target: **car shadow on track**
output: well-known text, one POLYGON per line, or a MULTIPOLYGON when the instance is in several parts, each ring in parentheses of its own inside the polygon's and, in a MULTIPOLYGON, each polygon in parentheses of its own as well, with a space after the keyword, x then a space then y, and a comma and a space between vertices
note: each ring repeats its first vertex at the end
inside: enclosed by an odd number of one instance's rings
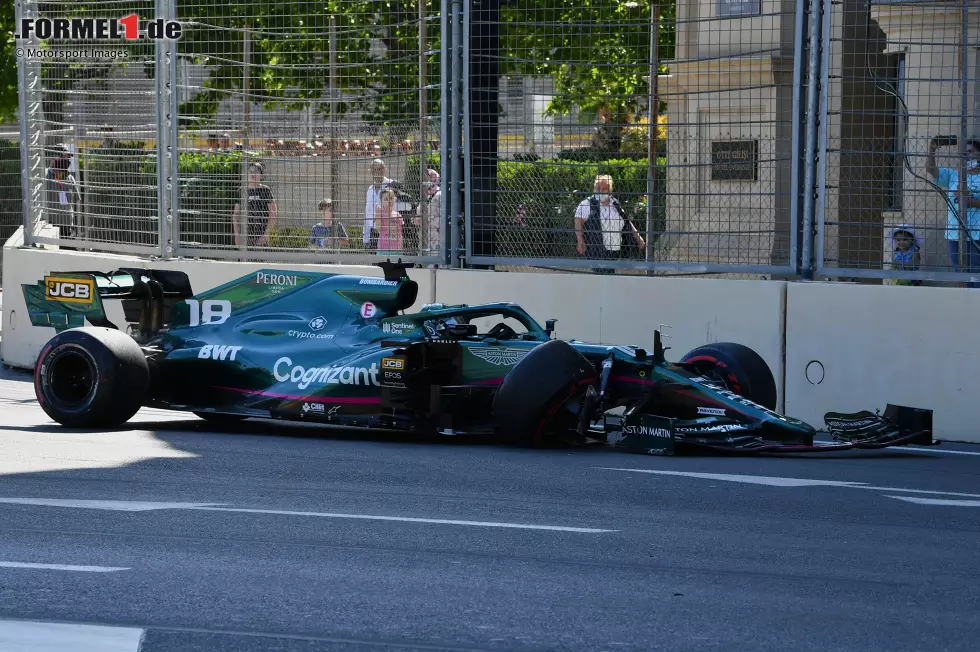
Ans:
MULTIPOLYGON (((418 444, 448 447, 489 447, 507 450, 532 450, 583 454, 620 453, 628 452, 600 442, 578 445, 554 445, 533 449, 515 444, 505 437, 488 435, 449 435, 354 429, 313 423, 287 422, 266 419, 252 418, 233 424, 218 424, 201 419, 155 420, 132 421, 113 429, 66 428, 55 423, 29 426, 4 426, 4 430, 51 434, 70 432, 82 434, 114 433, 140 430, 158 433, 165 432, 196 433, 221 436, 248 436, 279 437, 312 440, 383 443, 418 444)), ((760 457, 806 459, 823 458, 839 460, 853 459, 857 460, 903 458, 934 458, 929 451, 896 450, 883 449, 879 450, 858 450, 821 453, 780 453, 718 452, 690 450, 675 457, 760 457)), ((654 456, 639 454, 644 457, 654 456)))

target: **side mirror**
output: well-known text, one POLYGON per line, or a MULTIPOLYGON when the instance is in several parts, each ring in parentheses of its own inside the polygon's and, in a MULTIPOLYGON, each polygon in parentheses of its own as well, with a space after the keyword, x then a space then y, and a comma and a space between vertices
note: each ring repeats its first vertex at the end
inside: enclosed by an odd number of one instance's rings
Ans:
POLYGON ((555 330, 555 325, 558 319, 548 319, 545 323, 545 330, 546 334, 550 337, 555 330))
POLYGON ((443 336, 453 338, 460 338, 460 339, 477 335, 477 326, 473 324, 454 324, 450 325, 446 325, 443 331, 443 336))

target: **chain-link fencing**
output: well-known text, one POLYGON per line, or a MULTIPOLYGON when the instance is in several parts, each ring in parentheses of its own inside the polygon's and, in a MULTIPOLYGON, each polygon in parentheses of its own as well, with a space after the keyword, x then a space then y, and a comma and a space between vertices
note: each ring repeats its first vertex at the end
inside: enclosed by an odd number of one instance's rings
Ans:
POLYGON ((115 20, 131 15, 143 22, 155 18, 155 0, 87 0, 79 2, 43 2, 17 0, 17 18, 37 20, 29 37, 18 41, 19 84, 21 99, 22 156, 29 171, 29 217, 28 240, 70 247, 134 253, 154 253, 158 248, 157 176, 149 171, 155 164, 155 151, 144 153, 145 143, 155 141, 159 119, 155 107, 155 87, 151 80, 155 67, 155 46, 147 40, 117 38, 108 42, 93 30, 81 29, 55 36, 53 19, 83 15, 94 20, 115 20))
POLYGON ((201 0, 85 0, 54 2, 17 0, 18 17, 53 22, 64 18, 124 19, 135 14, 141 39, 52 40, 44 30, 20 41, 30 52, 20 59, 22 127, 29 136, 24 156, 30 169, 30 234, 35 241, 96 250, 274 261, 294 260, 356 262, 391 254, 423 262, 440 260, 445 251, 438 154, 441 140, 440 3, 436 0, 391 3, 258 0, 239 4, 201 0), (160 42, 145 38, 150 21, 177 21, 180 39, 160 42))
POLYGON ((185 27, 178 45, 178 86, 180 98, 180 251, 194 255, 273 260, 299 259, 353 261, 380 254, 437 259, 444 251, 438 176, 433 154, 440 148, 440 104, 439 3, 435 1, 378 3, 365 0, 342 2, 256 2, 233 6, 201 0, 178 0, 177 19, 185 27))
POLYGON ((531 269, 772 277, 901 279, 910 282, 980 281, 971 201, 958 179, 973 181, 970 139, 980 138, 980 9, 973 0, 695 0, 581 3, 573 0, 418 0, 382 3, 261 0, 245 4, 203 0, 14 0, 18 18, 101 18, 117 23, 135 15, 142 34, 152 18, 179 23, 180 39, 53 40, 35 32, 20 39, 21 156, 28 173, 23 189, 28 239, 82 249, 171 256, 279 261, 368 262, 389 254, 420 262, 531 269))
POLYGON ((897 283, 954 282, 980 288, 980 170, 975 166, 980 158, 980 5, 974 0, 919 2, 908 0, 824 2, 822 75, 825 89, 820 118, 826 135, 821 144, 816 275, 861 278, 887 278, 897 283))
POLYGON ((501 83, 486 91, 499 93, 502 112, 498 126, 481 115, 474 92, 467 110, 467 178, 479 187, 467 187, 467 245, 471 262, 579 268, 694 272, 790 273, 795 269, 796 215, 801 168, 799 83, 804 73, 802 40, 797 40, 804 13, 804 3, 718 2, 576 2, 572 0, 518 0, 494 10, 471 10, 469 33, 491 36, 469 39, 471 81, 487 73, 472 62, 496 62, 501 83), (480 179, 481 173, 495 176, 496 187, 480 179))

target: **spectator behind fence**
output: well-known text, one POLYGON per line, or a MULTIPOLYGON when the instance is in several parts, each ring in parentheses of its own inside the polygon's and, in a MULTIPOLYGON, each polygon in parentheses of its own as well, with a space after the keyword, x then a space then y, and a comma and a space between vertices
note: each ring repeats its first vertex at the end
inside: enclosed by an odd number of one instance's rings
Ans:
POLYGON ((334 221, 332 203, 332 199, 325 198, 319 202, 318 209, 321 216, 321 222, 312 227, 309 245, 321 249, 336 250, 348 247, 348 235, 343 225, 334 221))
POLYGON ((427 169, 428 180, 426 184, 426 196, 418 206, 418 214, 420 218, 425 217, 421 224, 423 243, 422 241, 423 253, 430 254, 436 253, 442 249, 442 241, 440 237, 441 229, 441 195, 440 176, 438 172, 432 169, 427 169))
POLYGON ((56 148, 57 153, 45 173, 45 178, 49 181, 48 224, 59 227, 61 238, 78 238, 78 226, 77 213, 80 202, 80 193, 77 182, 70 169, 71 155, 62 145, 56 148))
MULTIPOLYGON (((246 216, 246 244, 247 248, 269 246, 272 231, 275 226, 277 218, 277 206, 273 193, 269 187, 261 183, 264 172, 264 168, 261 163, 256 162, 249 165, 246 216)), ((236 247, 241 245, 241 240, 239 222, 240 204, 236 203, 233 210, 233 228, 236 247)))
POLYGON ((380 195, 380 203, 376 207, 373 221, 378 231, 377 246, 377 254, 383 256, 401 255, 403 247, 403 221, 401 215, 395 208, 396 194, 391 188, 385 188, 380 195))
POLYGON ((369 250, 374 250, 378 249, 379 231, 376 227, 375 220, 376 213, 381 201, 381 194, 384 189, 395 181, 386 176, 387 166, 381 158, 372 160, 371 169, 373 184, 367 189, 362 241, 369 250))
MULTIPOLYGON (((921 262, 921 251, 923 244, 920 236, 916 233, 915 229, 906 224, 893 228, 891 236, 893 252, 892 261, 892 268, 896 270, 913 271, 919 269, 921 262)), ((895 284, 921 286, 921 281, 897 280, 895 284)))
MULTIPOLYGON (((956 138, 935 137, 929 140, 926 171, 936 180, 936 184, 947 189, 948 198, 951 205, 947 207, 947 227, 945 237, 947 241, 950 259, 954 270, 975 274, 980 273, 980 163, 980 142, 973 140, 966 141, 967 173, 966 188, 968 193, 966 215, 959 208, 959 171, 952 168, 938 168, 936 161, 936 152, 942 139, 943 146, 956 145, 956 138), (963 225, 967 232, 966 253, 967 269, 961 270, 959 264, 960 251, 959 232, 961 215, 963 219, 963 225)), ((975 288, 980 287, 980 283, 968 283, 966 287, 975 288)))
MULTIPOLYGON (((614 260, 622 258, 631 243, 642 249, 646 246, 632 220, 626 217, 617 199, 612 197, 613 181, 610 175, 600 175, 595 178, 594 187, 595 194, 579 204, 575 213, 575 223, 578 253, 590 259, 601 260, 614 260)), ((593 272, 601 274, 614 274, 614 269, 594 268, 593 272)))

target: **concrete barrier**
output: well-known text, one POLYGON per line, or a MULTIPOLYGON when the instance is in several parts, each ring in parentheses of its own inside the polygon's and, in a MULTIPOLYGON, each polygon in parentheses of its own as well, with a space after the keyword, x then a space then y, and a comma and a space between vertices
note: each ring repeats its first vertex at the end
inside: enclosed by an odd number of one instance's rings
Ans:
POLYGON ((561 338, 613 344, 633 344, 652 349, 654 331, 662 323, 673 327, 664 331, 671 337, 665 341, 668 359, 676 360, 695 347, 709 343, 732 341, 751 347, 763 357, 775 376, 781 406, 783 361, 782 343, 785 282, 731 281, 615 275, 518 273, 465 270, 438 270, 436 278, 436 298, 439 303, 478 303, 512 301, 521 304, 540 324, 550 318, 559 319, 555 333, 561 338))
MULTIPOLYGON (((188 274, 195 292, 203 291, 264 268, 383 277, 382 269, 372 266, 357 266, 223 262, 192 260, 151 260, 131 256, 23 247, 21 234, 19 230, 4 247, 3 268, 4 287, 2 313, 2 338, 0 342, 0 357, 6 365, 32 369, 43 346, 56 332, 54 328, 36 327, 31 325, 21 285, 36 283, 52 272, 85 271, 89 270, 106 272, 122 267, 150 268, 182 271, 188 274)), ((415 310, 433 300, 433 272, 428 269, 410 269, 410 277, 420 285, 415 310)), ((120 301, 105 302, 107 317, 121 327, 125 323, 120 301)))
POLYGON ((787 286, 786 347, 786 412, 821 427, 825 412, 884 409, 886 402, 934 410, 934 434, 937 439, 980 442, 975 404, 980 383, 980 347, 975 333, 980 322, 980 292, 956 288, 857 285, 828 283, 792 283, 787 286))

